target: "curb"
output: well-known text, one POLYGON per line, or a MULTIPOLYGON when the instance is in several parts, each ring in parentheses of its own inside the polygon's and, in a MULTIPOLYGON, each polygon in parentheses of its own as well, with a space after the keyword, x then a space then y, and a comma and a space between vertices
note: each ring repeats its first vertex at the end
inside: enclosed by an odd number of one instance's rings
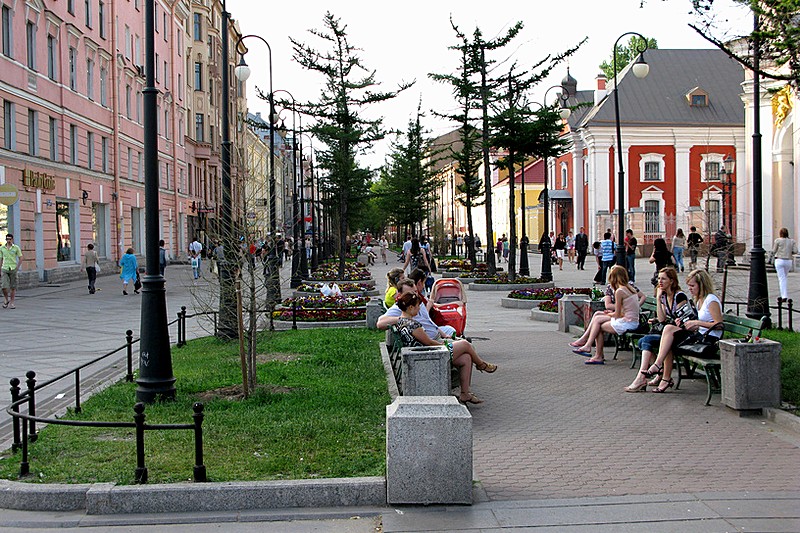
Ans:
POLYGON ((83 511, 90 515, 136 514, 198 512, 226 512, 230 511, 322 507, 386 506, 386 483, 384 477, 361 477, 311 480, 206 483, 183 483, 175 484, 118 486, 112 483, 72 485, 52 484, 33 484, 4 480, 0 480, 0 508, 17 510, 50 512, 83 511))
POLYGON ((520 309, 533 309, 538 307, 544 300, 540 300, 520 299, 504 297, 501 300, 501 307, 505 308, 520 309))
POLYGON ((539 310, 538 307, 531 309, 530 319, 536 321, 552 323, 558 323, 559 319, 558 313, 543 311, 539 310))
POLYGON ((509 284, 488 284, 469 283, 468 287, 470 291, 509 291, 517 289, 530 289, 532 290, 537 289, 554 288, 554 282, 545 282, 543 283, 509 284))
POLYGON ((780 426, 785 429, 793 431, 800 434, 800 417, 796 416, 777 408, 766 407, 762 409, 764 418, 780 426))

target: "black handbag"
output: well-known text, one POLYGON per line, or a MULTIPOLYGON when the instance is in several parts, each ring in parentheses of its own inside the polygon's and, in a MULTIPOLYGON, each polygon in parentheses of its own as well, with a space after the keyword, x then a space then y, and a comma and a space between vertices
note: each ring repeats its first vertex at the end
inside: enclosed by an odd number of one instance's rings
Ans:
POLYGON ((713 359, 718 358, 718 345, 719 337, 710 335, 711 331, 722 326, 722 324, 717 324, 711 328, 704 334, 696 332, 681 341, 676 347, 681 353, 703 358, 709 358, 713 359))

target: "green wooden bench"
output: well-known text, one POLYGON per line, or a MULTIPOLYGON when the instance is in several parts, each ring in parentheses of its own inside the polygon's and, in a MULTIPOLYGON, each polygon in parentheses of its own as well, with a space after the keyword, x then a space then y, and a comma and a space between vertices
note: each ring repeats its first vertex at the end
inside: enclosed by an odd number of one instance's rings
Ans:
MULTIPOLYGON (((641 357, 641 353, 638 349, 638 340, 648 333, 636 332, 625 332, 624 334, 615 336, 615 352, 613 358, 616 361, 618 352, 625 349, 630 348, 632 352, 631 368, 635 368, 637 360, 641 357)), ((640 323, 645 322, 656 316, 657 303, 656 298, 652 296, 648 296, 641 306, 640 315, 640 323)))
MULTIPOLYGON (((673 351, 675 365, 678 369, 678 378, 675 388, 678 390, 683 377, 692 378, 698 369, 703 371, 707 385, 707 394, 705 405, 710 405, 712 394, 721 392, 721 363, 717 346, 717 358, 701 358, 676 346, 673 351)), ((766 317, 758 320, 726 313, 723 316, 722 330, 724 335, 735 338, 752 337, 759 337, 765 326, 766 317)))

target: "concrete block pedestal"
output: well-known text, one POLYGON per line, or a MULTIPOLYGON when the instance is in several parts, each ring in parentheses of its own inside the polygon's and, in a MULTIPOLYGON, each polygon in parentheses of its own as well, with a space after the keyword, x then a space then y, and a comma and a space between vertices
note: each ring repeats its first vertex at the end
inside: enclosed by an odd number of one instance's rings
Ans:
POLYGON ((583 307, 590 302, 590 298, 585 295, 573 294, 565 294, 558 301, 558 330, 564 332, 569 332, 569 326, 579 324, 584 320, 583 307))
POLYGON ((452 396, 400 396, 386 409, 386 483, 388 504, 472 504, 472 419, 469 411, 452 396))
POLYGON ((381 299, 377 297, 373 297, 366 303, 366 324, 368 329, 377 329, 377 321, 383 313, 383 308, 381 304, 381 299))
POLYGON ((401 382, 401 388, 403 396, 448 396, 450 392, 450 357, 449 350, 443 346, 419 346, 402 348, 401 353, 402 367, 401 382))
POLYGON ((780 403, 780 353, 782 345, 778 342, 762 339, 753 343, 744 343, 737 340, 721 340, 719 344, 720 348, 722 379, 722 401, 728 407, 743 412, 759 410, 765 407, 778 407, 780 403))

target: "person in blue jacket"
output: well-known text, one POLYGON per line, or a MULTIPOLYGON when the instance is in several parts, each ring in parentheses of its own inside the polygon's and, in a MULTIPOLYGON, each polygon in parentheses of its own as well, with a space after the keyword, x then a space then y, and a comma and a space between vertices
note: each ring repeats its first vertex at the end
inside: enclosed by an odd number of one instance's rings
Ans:
MULTIPOLYGON (((126 252, 119 261, 119 265, 121 269, 120 277, 123 284, 123 288, 122 292, 124 296, 128 294, 127 289, 129 283, 135 283, 138 269, 138 265, 136 257, 135 257, 133 248, 128 248, 126 252)), ((140 290, 134 290, 137 295, 140 290)))

